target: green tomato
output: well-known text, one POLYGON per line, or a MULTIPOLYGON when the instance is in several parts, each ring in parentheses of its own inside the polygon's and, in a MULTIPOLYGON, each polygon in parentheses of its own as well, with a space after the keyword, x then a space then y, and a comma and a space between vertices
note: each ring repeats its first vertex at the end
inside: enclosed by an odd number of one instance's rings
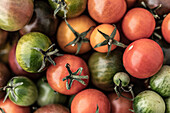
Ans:
POLYGON ((52 44, 49 38, 45 35, 41 33, 37 32, 32 32, 27 34, 26 34, 20 38, 20 40, 18 42, 16 49, 16 58, 18 63, 21 67, 23 69, 28 72, 33 73, 37 73, 41 67, 44 60, 44 56, 41 52, 34 49, 32 48, 38 48, 44 51, 47 51, 48 49, 51 45, 52 44))
POLYGON ((119 72, 115 74, 113 78, 113 82, 118 86, 120 85, 120 80, 121 82, 122 87, 124 87, 128 86, 129 82, 130 82, 130 78, 127 73, 123 72, 119 72))
POLYGON ((7 95, 9 92, 9 99, 17 105, 22 106, 29 106, 33 104, 37 100, 38 96, 38 91, 36 86, 31 80, 26 77, 21 76, 18 76, 14 77, 8 82, 7 87, 10 87, 6 89, 7 95))
POLYGON ((44 77, 40 79, 39 78, 37 85, 39 93, 38 99, 37 100, 37 104, 40 106, 44 106, 50 104, 64 104, 66 102, 67 98, 67 96, 59 93, 58 92, 54 92, 54 91, 47 82, 43 81, 45 80, 45 77, 44 77))

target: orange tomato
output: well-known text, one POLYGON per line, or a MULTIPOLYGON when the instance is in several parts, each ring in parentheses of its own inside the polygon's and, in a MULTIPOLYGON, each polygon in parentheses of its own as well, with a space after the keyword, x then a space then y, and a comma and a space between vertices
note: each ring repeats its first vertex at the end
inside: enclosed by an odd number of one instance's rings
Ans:
POLYGON ((163 36, 165 40, 169 43, 170 43, 170 12, 164 19, 162 24, 162 28, 161 26, 162 29, 161 28, 162 32, 163 36))

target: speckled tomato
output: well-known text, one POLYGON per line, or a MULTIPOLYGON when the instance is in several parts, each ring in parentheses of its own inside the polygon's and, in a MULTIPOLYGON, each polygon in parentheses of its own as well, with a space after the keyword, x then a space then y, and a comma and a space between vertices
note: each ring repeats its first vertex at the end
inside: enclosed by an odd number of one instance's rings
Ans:
POLYGON ((29 22, 32 16, 33 12, 33 0, 1 0, 0 5, 0 28, 7 31, 16 31, 20 29, 29 22))
POLYGON ((164 19, 162 23, 162 27, 161 28, 164 39, 169 43, 170 43, 170 12, 164 19))
POLYGON ((124 0, 88 0, 88 11, 91 17, 99 23, 115 23, 119 21, 124 15, 126 11, 127 5, 126 6, 126 1, 124 0))

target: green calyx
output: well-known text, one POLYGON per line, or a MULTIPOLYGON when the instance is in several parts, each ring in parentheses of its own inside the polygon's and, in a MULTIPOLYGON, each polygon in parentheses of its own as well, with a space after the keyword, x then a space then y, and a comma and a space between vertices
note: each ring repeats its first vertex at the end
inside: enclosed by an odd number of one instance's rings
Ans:
POLYGON ((36 50, 37 51, 42 52, 40 53, 44 55, 43 56, 42 65, 38 71, 39 72, 41 72, 45 67, 45 63, 47 59, 51 64, 56 65, 56 63, 52 60, 51 56, 54 55, 58 56, 62 56, 63 55, 57 52, 60 50, 56 49, 53 51, 49 51, 51 50, 54 45, 55 47, 55 44, 53 44, 45 51, 42 50, 42 49, 34 47, 32 49, 36 50))
POLYGON ((62 79, 64 82, 66 79, 66 86, 67 90, 71 90, 70 89, 74 80, 76 80, 82 84, 85 85, 87 84, 81 79, 88 79, 89 78, 88 75, 82 76, 81 75, 83 69, 81 66, 76 72, 72 73, 72 71, 70 69, 70 65, 67 63, 65 66, 67 69, 69 73, 70 74, 62 79), (70 81, 68 84, 68 80, 70 79, 70 81), (79 75, 76 74, 80 73, 79 74, 79 75))
POLYGON ((150 12, 151 12, 151 13, 154 17, 156 19, 160 19, 160 17, 157 13, 156 10, 157 10, 162 7, 162 4, 159 4, 157 7, 153 8, 152 9, 147 6, 143 0, 141 3, 142 6, 150 12))
POLYGON ((90 42, 88 38, 86 38, 86 36, 90 31, 93 27, 93 26, 88 29, 88 30, 83 32, 83 33, 80 34, 74 30, 71 26, 67 21, 65 18, 65 21, 70 30, 72 31, 75 36, 75 38, 72 42, 68 43, 65 47, 70 46, 68 45, 75 46, 77 44, 78 47, 77 48, 76 54, 78 54, 82 45, 82 43, 89 43, 90 42))
POLYGON ((11 79, 9 85, 5 86, 5 87, 3 87, 3 91, 6 91, 7 90, 7 92, 3 101, 3 104, 11 92, 11 94, 15 100, 15 101, 17 101, 17 99, 15 94, 14 91, 16 87, 23 85, 23 82, 17 83, 15 84, 13 83, 14 78, 11 79), (7 89, 8 89, 8 90, 7 89))
POLYGON ((99 108, 97 103, 97 108, 95 113, 99 113, 99 108))
POLYGON ((2 113, 6 113, 5 112, 1 107, 0 110, 2 113))
POLYGON ((64 13, 64 18, 66 18, 66 13, 67 15, 68 10, 66 9, 67 5, 64 0, 53 0, 51 1, 57 4, 55 11, 54 9, 54 17, 56 17, 56 15, 59 11, 63 11, 64 13))
POLYGON ((112 44, 120 47, 126 48, 127 46, 124 44, 120 42, 119 42, 116 40, 114 38, 116 34, 117 29, 115 25, 114 24, 115 27, 113 31, 110 36, 106 34, 99 30, 98 29, 99 34, 100 32, 106 40, 105 40, 102 42, 94 46, 96 47, 93 48, 102 47, 100 46, 108 45, 108 51, 107 55, 108 57, 111 50, 112 44))

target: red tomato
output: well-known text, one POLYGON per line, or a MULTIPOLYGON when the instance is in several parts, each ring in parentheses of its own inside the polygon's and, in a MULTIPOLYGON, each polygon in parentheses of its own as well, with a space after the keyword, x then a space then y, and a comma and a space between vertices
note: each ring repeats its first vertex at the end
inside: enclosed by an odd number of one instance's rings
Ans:
POLYGON ((126 49, 123 55, 123 64, 127 72, 133 76, 137 78, 147 78, 152 76, 157 73, 160 69, 163 63, 164 55, 163 57, 163 52, 160 46, 154 41, 150 39, 142 39, 135 41, 130 44, 126 49))
POLYGON ((165 40, 169 43, 170 43, 170 12, 164 19, 162 25, 161 29, 162 27, 162 33, 165 40))
MULTIPOLYGON (((30 108, 28 107, 22 107, 15 104, 9 99, 5 99, 7 100, 3 103, 3 99, 4 98, 0 99, 0 108, 2 108, 3 109, 5 113, 31 113, 30 110, 30 108)), ((1 113, 1 110, 0 112, 1 113)))
MULTIPOLYGON (((123 97, 119 97, 116 101, 115 99, 118 97, 117 94, 112 92, 113 93, 109 93, 108 96, 109 100, 111 104, 111 113, 133 113, 128 109, 132 109, 132 101, 129 100, 123 97)), ((130 93, 123 93, 121 94, 129 98, 133 98, 132 97, 130 93)))
POLYGON ((88 0, 88 11, 91 17, 99 23, 115 23, 119 21, 124 15, 126 11, 127 6, 125 0, 88 0))
POLYGON ((71 113, 95 113, 97 108, 97 104, 98 105, 99 111, 99 113, 110 113, 110 103, 106 95, 100 91, 95 89, 87 89, 85 90, 84 90, 77 94, 74 98, 71 104, 71 113))
POLYGON ((123 32, 128 39, 132 41, 143 38, 149 38, 152 34, 155 28, 155 24, 156 24, 155 20, 153 16, 150 12, 145 9, 141 8, 134 8, 129 11, 128 12, 125 16, 122 22, 122 28, 123 32))
MULTIPOLYGON (((72 55, 65 54, 64 56, 60 56, 55 58, 54 60, 56 64, 55 66, 53 65, 50 66, 47 70, 46 77, 47 75, 47 80, 50 86, 56 91, 63 94, 68 95, 72 95, 77 93, 83 89, 88 85, 89 79, 89 72, 88 67, 84 60, 79 57, 72 55), (63 79, 64 78, 70 74, 65 66, 67 63, 70 64, 70 69, 72 72, 76 72, 81 66, 83 68, 82 72, 80 76, 84 76, 87 75, 88 77, 88 79, 82 79, 85 83, 86 85, 81 84, 81 83, 76 80, 74 80, 72 85, 70 89, 68 90, 66 87, 66 79, 64 82, 63 79)), ((70 80, 68 80, 68 83, 70 83, 70 80)))

